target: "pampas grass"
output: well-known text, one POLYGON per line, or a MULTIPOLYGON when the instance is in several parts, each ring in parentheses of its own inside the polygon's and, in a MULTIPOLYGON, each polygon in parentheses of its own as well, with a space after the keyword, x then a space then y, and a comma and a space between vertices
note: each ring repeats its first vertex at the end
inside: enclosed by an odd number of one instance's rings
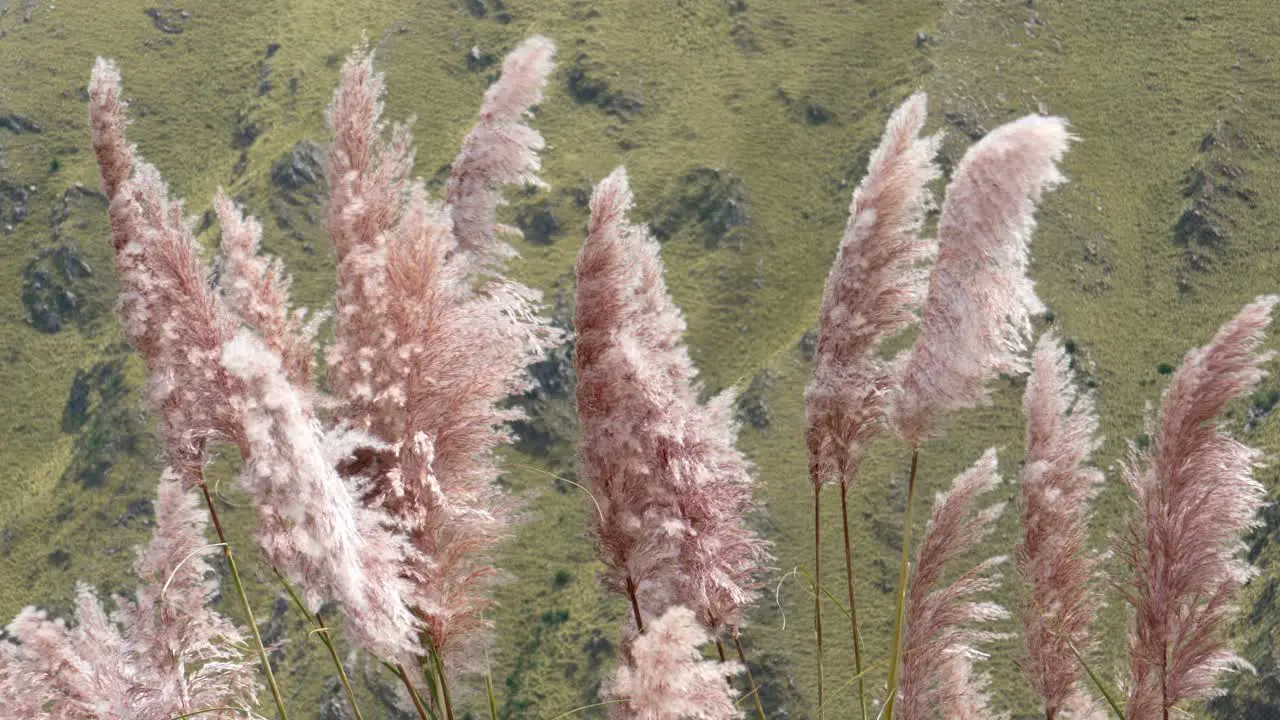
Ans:
MULTIPOLYGON (((454 687, 472 680, 491 633, 485 614, 500 570, 492 556, 521 513, 502 485, 500 453, 521 413, 506 400, 531 388, 528 367, 568 338, 541 316, 539 293, 503 275, 514 252, 496 213, 507 185, 538 185, 544 139, 528 122, 553 70, 553 43, 533 36, 510 52, 435 201, 412 172, 415 142, 408 126, 383 120, 383 80, 363 45, 348 58, 329 109, 328 228, 337 260, 332 341, 318 347, 320 316, 292 308, 289 277, 280 262, 261 255, 264 228, 220 191, 213 201, 222 236, 222 276, 214 284, 182 205, 127 140, 122 82, 116 65, 100 59, 89 83, 90 131, 109 205, 124 334, 146 364, 168 465, 159 485, 154 536, 138 555, 136 593, 109 606, 85 585, 78 594, 73 626, 30 607, 9 625, 0 648, 0 720, 161 720, 198 714, 252 714, 264 679, 280 720, 288 711, 203 473, 212 445, 229 444, 245 462, 240 481, 258 512, 257 545, 333 659, 356 717, 362 716, 320 606, 332 602, 355 649, 392 671, 420 720, 455 720, 454 687), (222 550, 248 631, 208 607, 216 591, 205 552, 222 550), (323 351, 328 383, 318 386, 316 358, 323 351), (202 498, 218 541, 207 543, 202 498)), ((1092 685, 1128 720, 1168 720, 1214 692, 1222 672, 1245 665, 1224 639, 1233 601, 1253 570, 1237 557, 1242 532, 1253 526, 1265 492, 1252 475, 1259 454, 1218 427, 1227 404, 1254 390, 1270 357, 1259 349, 1278 297, 1261 296, 1183 360, 1148 431, 1152 446, 1133 449, 1123 472, 1133 498, 1127 534, 1119 544, 1125 574, 1106 579, 1089 543, 1090 503, 1104 475, 1090 463, 1099 443, 1092 396, 1075 390, 1066 355, 1050 331, 1030 354, 1032 317, 1044 309, 1027 274, 1037 203, 1065 179, 1058 166, 1072 139, 1063 118, 1028 116, 1000 126, 970 148, 950 177, 934 241, 919 237, 931 204, 938 136, 924 136, 928 99, 916 93, 894 111, 857 191, 823 294, 813 377, 805 392, 809 480, 813 493, 817 716, 828 704, 822 594, 821 564, 821 489, 840 484, 853 668, 862 718, 878 703, 884 720, 998 719, 985 662, 996 634, 989 622, 1007 617, 1001 557, 969 560, 1004 507, 984 500, 1000 487, 996 450, 988 450, 938 497, 920 542, 911 536, 923 455, 959 410, 980 405, 996 375, 1028 375, 1025 402, 1027 463, 1018 474, 1019 539, 1014 555, 1021 601, 1007 603, 1021 620, 1019 665, 1047 720, 1099 716, 1092 685), (911 460, 886 686, 864 656, 853 579, 863 569, 850 540, 849 493, 855 483, 885 483, 859 471, 869 441, 891 428, 911 460), (1107 693, 1095 668, 1093 623, 1108 586, 1121 588, 1130 613, 1124 709, 1107 693), (883 345, 918 321, 920 334, 898 358, 884 358, 883 345)), ((596 707, 627 720, 728 719, 767 714, 740 639, 771 570, 769 544, 760 534, 753 468, 738 448, 733 389, 704 399, 684 339, 685 319, 667 289, 661 247, 631 216, 635 199, 621 167, 595 186, 585 241, 577 260, 574 332, 581 469, 593 498, 587 515, 602 566, 602 589, 624 596, 631 612, 600 700, 568 711, 538 708, 539 716, 561 718, 596 707), (732 638, 740 662, 728 661, 723 642, 732 638)), ((486 698, 495 720, 499 705, 492 676, 485 675, 486 698)))

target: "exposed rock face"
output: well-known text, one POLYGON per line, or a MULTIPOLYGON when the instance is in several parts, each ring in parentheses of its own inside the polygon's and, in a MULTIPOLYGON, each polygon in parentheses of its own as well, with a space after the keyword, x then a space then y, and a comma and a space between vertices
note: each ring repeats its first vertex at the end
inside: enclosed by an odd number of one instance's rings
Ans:
POLYGON ((321 146, 309 141, 299 141, 290 152, 276 161, 273 165, 271 175, 272 183, 278 187, 290 191, 296 191, 324 182, 324 173, 325 151, 321 146))
POLYGON ((114 467, 127 455, 145 456, 149 450, 144 447, 145 430, 138 407, 138 398, 124 376, 125 358, 121 356, 78 370, 69 390, 61 421, 61 431, 76 437, 71 460, 61 478, 63 483, 72 483, 87 487, 100 487, 106 484, 114 467))
POLYGON ((531 243, 539 245, 549 245, 555 241, 555 237, 562 229, 562 225, 555 212, 555 205, 548 197, 533 203, 521 206, 517 211, 515 217, 515 224, 522 232, 525 240, 531 243))
POLYGON ((611 82, 605 77, 613 77, 602 64, 596 61, 586 53, 579 53, 567 75, 567 83, 570 94, 579 103, 592 104, 609 114, 624 120, 642 112, 645 108, 645 101, 639 91, 623 89, 616 86, 617 80, 611 82))
POLYGON ((110 273, 95 273, 94 265, 109 265, 109 251, 102 239, 108 232, 106 220, 106 199, 102 194, 76 184, 66 190, 50 211, 50 231, 54 245, 42 249, 29 258, 22 272, 22 299, 26 312, 26 322, 43 333, 57 333, 74 322, 82 331, 93 332, 98 321, 106 317, 114 301, 115 285, 110 273))
POLYGON ((294 240, 300 243, 305 251, 314 252, 327 244, 323 236, 323 205, 328 191, 324 170, 326 153, 323 147, 313 142, 303 140, 273 163, 271 174, 272 190, 269 200, 269 213, 274 218, 276 227, 294 240))
POLYGON ((143 11, 151 19, 156 28, 162 32, 169 34, 183 34, 185 25, 192 17, 190 12, 182 9, 152 7, 143 11))
POLYGON ((19 114, 11 114, 0 116, 0 129, 5 129, 12 133, 19 135, 30 133, 37 134, 43 131, 42 127, 29 118, 19 114))
POLYGON ((661 201, 652 223, 653 234, 662 242, 669 239, 687 227, 702 240, 710 250, 728 242, 740 244, 749 223, 749 204, 745 182, 727 170, 699 167, 688 171, 661 201))
MULTIPOLYGON (((577 469, 576 445, 578 434, 578 426, 575 403, 576 381, 573 364, 573 343, 571 338, 562 345, 549 351, 542 360, 531 365, 529 369, 534 384, 528 391, 511 401, 525 411, 527 417, 511 424, 516 437, 515 448, 539 458, 557 474, 568 477, 574 475, 577 469)), ((566 280, 564 286, 555 293, 551 317, 553 325, 571 334, 574 314, 573 293, 564 289, 570 283, 566 280)), ((557 481, 558 490, 564 484, 557 481)))
POLYGON ((737 399, 737 412, 740 419, 758 430, 765 430, 772 424, 773 414, 769 405, 768 397, 776 381, 776 372, 771 369, 766 368, 756 374, 747 388, 737 399))
POLYGON ((28 204, 30 201, 31 191, 29 187, 4 180, 0 180, 0 223, 4 223, 7 231, 26 220, 29 214, 28 204))
POLYGON ((92 268, 84 261, 77 247, 63 245, 42 251, 28 262, 22 273, 23 283, 22 300, 27 312, 27 322, 36 329, 49 334, 57 333, 69 323, 79 319, 86 307, 85 294, 80 288, 82 280, 90 278, 93 274, 92 268))

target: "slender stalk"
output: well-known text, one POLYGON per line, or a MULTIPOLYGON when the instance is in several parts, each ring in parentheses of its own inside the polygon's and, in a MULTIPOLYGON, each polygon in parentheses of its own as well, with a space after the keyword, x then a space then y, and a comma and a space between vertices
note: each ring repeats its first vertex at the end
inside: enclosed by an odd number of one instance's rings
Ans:
MULTIPOLYGON (((727 662, 727 657, 722 640, 718 635, 714 638, 720 662, 723 664, 727 662)), ((732 674, 726 674, 726 681, 732 689, 734 682, 734 678, 732 674)))
MULTIPOLYGON (((417 712, 421 720, 429 720, 428 712, 421 698, 401 663, 394 666, 396 674, 400 677, 409 694, 417 712)), ((431 714, 431 718, 434 718, 434 714, 431 714)))
MULTIPOLYGON (((833 702, 846 690, 854 685, 858 678, 856 675, 848 680, 833 692, 829 693, 827 701, 829 704, 833 702)), ((886 658, 880 663, 870 663, 868 670, 864 671, 864 675, 869 672, 871 668, 879 665, 883 665, 887 666, 889 660, 886 658)), ((877 715, 875 720, 883 720, 881 715, 877 715)))
MULTIPOLYGON (((817 648, 818 700, 818 720, 823 719, 824 694, 823 637, 821 593, 815 591, 814 605, 817 648)), ((821 586, 821 534, 820 499, 822 483, 817 481, 814 486, 814 528, 815 586, 821 586)))
POLYGON ((892 720, 897 695, 899 668, 901 660, 903 628, 905 620, 905 607, 908 583, 910 575, 910 553, 915 489, 918 466, 919 450, 918 446, 913 448, 907 496, 903 534, 899 588, 888 688, 887 700, 883 716, 884 720, 892 720))
POLYGON ((630 702, 630 698, 623 698, 604 701, 584 706, 578 707, 555 716, 550 720, 559 720, 589 709, 630 702))
POLYGON ((1124 712, 1119 706, 1117 702, 1105 685, 1085 659, 1070 637, 1062 634, 1060 625, 1054 617, 1048 615, 1036 600, 1032 598, 1037 610, 1050 625, 1050 629, 1056 638, 1063 639, 1079 664, 1085 672, 1108 704, 1119 720, 1126 720, 1124 712))
MULTIPOLYGON (((820 592, 848 618, 851 616, 847 608, 826 588, 817 584, 814 579, 804 567, 797 567, 796 571, 804 575, 806 579, 811 585, 814 592, 820 592)), ((853 679, 856 679, 856 674, 853 679)))
POLYGON ((219 706, 195 710, 169 718, 169 720, 183 720, 205 714, 229 711, 240 713, 248 716, 252 716, 249 712, 241 708, 226 706, 219 706))
MULTIPOLYGON (((1169 720, 1170 716, 1170 706, 1168 692, 1168 666, 1169 648, 1167 638, 1162 645, 1161 672, 1161 682, 1162 702, 1163 720, 1169 720)), ((1163 637, 1168 638, 1168 633, 1162 633, 1163 637)), ((1167 626, 1167 619, 1163 619, 1163 620, 1167 626)))
POLYGON ((447 720, 454 720, 451 698, 442 657, 439 652, 432 648, 432 655, 440 685, 441 695, 447 720))
POLYGON ((1119 720, 1126 720, 1126 716, 1123 710, 1119 706, 1117 702, 1092 668, 1087 664, 1082 655, 1072 642, 1068 641, 1068 646, 1091 680, 1101 693, 1108 704, 1119 720))
POLYGON ((355 696, 344 668, 338 657, 329 629, 325 624, 322 617, 319 613, 312 614, 306 607, 293 587, 278 569, 273 566, 272 570, 298 609, 309 622, 317 627, 315 631, 327 649, 338 673, 356 720, 364 720, 358 705, 355 696))
POLYGON ((337 670, 346 695, 351 706, 356 720, 364 720, 348 677, 339 658, 334 644, 330 636, 329 629, 324 622, 321 614, 317 611, 315 618, 322 642, 326 647, 337 670))
MULTIPOLYGON (((428 657, 422 656, 418 656, 419 668, 426 683, 430 695, 426 698, 428 706, 431 709, 433 717, 440 708, 441 704, 439 699, 440 693, 438 676, 435 670, 434 664, 428 657)), ((430 641, 424 639, 424 644, 430 641)), ((424 632, 423 637, 427 638, 424 632)))
POLYGON ((644 627, 637 595, 636 592, 636 586, 629 574, 626 580, 626 588, 633 612, 639 634, 644 632, 644 627))
POLYGON ((433 718, 437 716, 437 712, 442 709, 441 694, 442 696, 441 685, 443 681, 443 670, 441 665, 436 662, 437 656, 434 643, 426 627, 428 621, 418 609, 414 607, 413 612, 423 624, 418 636, 422 647, 427 649, 427 655, 417 655, 418 666, 430 692, 429 705, 433 718))
POLYGON ((255 619, 230 546, 227 541, 207 485, 204 479, 203 470, 198 470, 198 481, 218 538, 223 550, 237 593, 251 629, 255 644, 266 679, 281 720, 288 720, 288 715, 255 619))
POLYGON ((758 714, 760 720, 767 720, 755 681, 748 664, 738 630, 734 628, 733 636, 739 659, 743 666, 748 680, 750 693, 754 701, 758 714))
POLYGON ((491 720, 498 720, 498 711, 494 686, 491 669, 487 669, 485 677, 487 697, 490 711, 491 720))
POLYGON ((862 646, 859 623, 858 624, 853 577, 851 539, 849 525, 847 496, 850 485, 846 479, 841 479, 841 507, 843 530, 844 550, 850 618, 854 647, 855 672, 858 678, 858 688, 859 704, 862 720, 868 720, 868 713, 865 692, 865 685, 863 677, 862 646))

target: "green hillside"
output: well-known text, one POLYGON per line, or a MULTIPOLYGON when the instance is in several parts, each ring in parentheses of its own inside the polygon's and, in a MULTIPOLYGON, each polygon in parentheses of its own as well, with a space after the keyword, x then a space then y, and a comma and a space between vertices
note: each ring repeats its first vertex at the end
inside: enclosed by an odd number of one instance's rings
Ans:
MULTIPOLYGON (((67 614, 77 580, 110 592, 132 587, 132 547, 149 537, 160 446, 144 399, 142 362, 120 343, 106 212, 87 131, 86 83, 96 55, 117 59, 131 106, 131 138, 182 198, 211 251, 218 238, 208 210, 220 185, 264 221, 266 250, 286 259, 301 306, 324 307, 332 291, 332 256, 323 229, 323 116, 343 58, 366 33, 387 76, 389 117, 416 116, 417 170, 436 191, 505 53, 525 36, 544 33, 559 45, 558 66, 534 124, 547 137, 544 192, 511 191, 504 217, 527 232, 511 274, 542 289, 561 322, 571 316, 572 262, 583 238, 589 189, 617 164, 627 164, 642 218, 660 232, 671 290, 688 317, 690 350, 709 390, 739 386, 744 448, 754 460, 767 513, 758 522, 775 543, 778 570, 744 637, 773 718, 816 718, 811 596, 789 571, 812 564, 811 501, 802 433, 802 399, 818 305, 853 190, 891 110, 917 88, 930 92, 930 127, 947 131, 941 163, 949 171, 973 139, 1002 122, 1040 110, 1068 117, 1078 137, 1063 166, 1072 182, 1048 195, 1039 214, 1031 274, 1080 372, 1097 394, 1106 443, 1098 461, 1108 478, 1093 521, 1099 546, 1121 527, 1127 497, 1116 464, 1183 355, 1257 294, 1280 290, 1280 20, 1267 0, 1210 3, 1187 0, 382 0, 0 0, 0 619, 34 603, 67 614)), ((575 432, 567 357, 563 352, 539 366, 540 389, 524 400, 532 414, 505 480, 528 499, 529 520, 500 558, 511 579, 500 592, 491 662, 504 718, 547 718, 597 700, 599 680, 614 667, 625 603, 602 595, 587 527, 589 502, 573 485, 575 432)), ((873 451, 854 497, 854 535, 867 657, 888 659, 907 457, 888 440, 873 451)), ((1261 575, 1250 585, 1238 644, 1260 673, 1239 678, 1206 718, 1280 718, 1280 512, 1249 539, 1261 575)), ((1013 499, 1021 454, 1020 380, 997 382, 991 406, 959 415, 921 457, 925 499, 992 444, 1001 449, 1002 499, 1013 499)), ((328 659, 269 581, 270 570, 246 561, 256 578, 254 600, 283 667, 280 682, 297 717, 342 718, 344 709, 328 659)), ((1280 379, 1268 378, 1257 396, 1233 409, 1232 432, 1273 455, 1280 450, 1280 379)), ((1037 717, 1010 640, 990 660, 997 706, 1021 720, 1037 717)), ((214 470, 240 555, 251 558, 253 512, 229 482, 236 468, 223 461, 214 470)), ((360 666, 367 717, 391 717, 389 675, 360 666)), ((827 674, 837 689, 852 676, 851 643, 833 619, 827 674)), ((1104 612, 1105 672, 1120 668, 1123 607, 1114 596, 1104 612)), ((1018 521, 1010 512, 978 558, 1009 551, 1018 521)), ((845 685, 826 717, 851 717, 854 696, 845 685)), ((473 682, 462 703, 481 713, 483 682, 473 682)), ((1273 465, 1259 474, 1280 500, 1280 471, 1273 465)), ((837 542, 831 542, 822 564, 843 567, 837 542)), ((828 536, 834 538, 839 509, 829 501, 828 536)))

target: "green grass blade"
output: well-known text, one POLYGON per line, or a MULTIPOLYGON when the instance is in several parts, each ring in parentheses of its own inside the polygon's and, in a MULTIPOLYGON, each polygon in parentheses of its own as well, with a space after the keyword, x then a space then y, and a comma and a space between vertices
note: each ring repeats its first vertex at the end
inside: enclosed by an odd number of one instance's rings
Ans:
POLYGON ((498 720, 498 709, 491 669, 487 669, 485 674, 486 690, 491 720, 498 720))
POLYGON ((601 707, 628 702, 631 698, 610 700, 583 706, 564 712, 549 719, 550 720, 560 720, 586 710, 601 707))

